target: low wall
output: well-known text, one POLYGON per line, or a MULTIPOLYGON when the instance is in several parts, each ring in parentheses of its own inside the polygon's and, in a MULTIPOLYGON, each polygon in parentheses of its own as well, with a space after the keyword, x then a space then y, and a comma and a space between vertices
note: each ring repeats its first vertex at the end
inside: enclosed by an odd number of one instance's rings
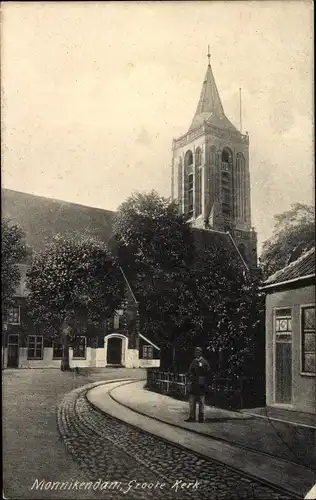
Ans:
MULTIPOLYGON (((106 348, 96 348, 86 347, 86 358, 73 358, 73 350, 70 346, 69 351, 69 362, 71 368, 101 368, 106 366, 106 348)), ((43 350, 43 359, 27 359, 28 348, 20 346, 19 351, 18 368, 60 368, 61 364, 61 359, 53 359, 53 347, 45 347, 43 350)), ((124 361, 123 365, 127 368, 151 368, 160 366, 160 360, 156 359, 139 359, 139 351, 136 349, 126 349, 124 353, 124 361)), ((3 368, 7 368, 7 348, 2 349, 2 364, 3 368)))
POLYGON ((160 366, 160 360, 158 359, 139 359, 139 367, 142 368, 159 368, 160 366))
POLYGON ((125 359, 125 367, 128 368, 139 368, 139 353, 137 349, 128 349, 126 350, 125 359))

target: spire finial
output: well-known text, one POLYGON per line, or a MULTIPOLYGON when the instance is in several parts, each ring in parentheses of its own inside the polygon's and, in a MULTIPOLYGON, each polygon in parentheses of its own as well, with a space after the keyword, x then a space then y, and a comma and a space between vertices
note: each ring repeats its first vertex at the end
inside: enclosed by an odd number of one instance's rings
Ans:
POLYGON ((208 61, 208 66, 210 66, 210 60, 211 56, 210 51, 210 47, 208 44, 208 55, 207 53, 208 61))

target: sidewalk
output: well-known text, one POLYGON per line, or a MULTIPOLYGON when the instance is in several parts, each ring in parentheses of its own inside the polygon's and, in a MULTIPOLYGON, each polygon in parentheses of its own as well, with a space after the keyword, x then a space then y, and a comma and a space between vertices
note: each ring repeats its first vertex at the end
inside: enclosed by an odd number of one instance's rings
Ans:
POLYGON ((131 384, 123 385, 111 391, 111 396, 119 403, 142 414, 156 419, 194 432, 242 446, 246 449, 258 451, 311 468, 316 471, 316 429, 311 427, 294 427, 288 423, 259 418, 243 412, 237 412, 206 406, 205 424, 184 422, 188 415, 188 402, 176 400, 171 397, 149 391, 144 388, 145 381, 141 381, 131 384))
POLYGON ((295 426, 296 425, 304 427, 305 426, 316 428, 316 414, 306 413, 292 410, 273 407, 267 408, 257 408, 242 410, 243 412, 248 414, 248 415, 252 414, 255 416, 263 418, 269 418, 276 421, 284 421, 295 426))
POLYGON ((144 381, 139 382, 115 384, 111 387, 106 385, 90 390, 87 395, 89 402, 103 412, 165 440, 171 443, 179 444, 183 447, 196 453, 221 463, 251 477, 279 487, 289 492, 289 499, 293 494, 302 499, 316 482, 316 472, 301 465, 237 445, 233 442, 225 441, 220 438, 213 438, 210 428, 214 426, 234 423, 245 426, 244 438, 249 430, 249 424, 253 419, 246 418, 241 414, 213 409, 208 409, 208 421, 214 415, 213 424, 193 424, 182 422, 186 415, 186 403, 144 390, 144 381), (221 423, 217 420, 221 418, 225 419, 221 423))

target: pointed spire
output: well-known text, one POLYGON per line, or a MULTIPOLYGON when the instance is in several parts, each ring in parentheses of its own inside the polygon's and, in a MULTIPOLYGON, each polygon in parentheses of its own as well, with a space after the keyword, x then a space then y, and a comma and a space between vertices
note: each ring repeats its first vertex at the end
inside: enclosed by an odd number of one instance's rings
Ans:
POLYGON ((190 129, 197 128, 205 121, 211 120, 215 125, 220 127, 221 125, 226 128, 232 128, 236 130, 226 117, 224 111, 210 63, 211 56, 209 46, 208 47, 208 65, 201 92, 199 101, 190 129))

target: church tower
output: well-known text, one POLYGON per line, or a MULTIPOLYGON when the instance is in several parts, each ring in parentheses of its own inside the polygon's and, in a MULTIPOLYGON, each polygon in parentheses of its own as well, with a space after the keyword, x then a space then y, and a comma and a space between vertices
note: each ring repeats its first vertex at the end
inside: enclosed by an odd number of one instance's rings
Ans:
POLYGON ((251 226, 249 155, 249 138, 248 133, 242 134, 226 117, 216 84, 210 63, 210 55, 208 54, 209 61, 198 104, 192 123, 187 133, 178 138, 173 140, 172 177, 172 198, 178 201, 180 212, 188 215, 190 224, 195 227, 207 230, 213 230, 230 233, 241 254, 248 265, 253 268, 257 263, 257 239, 255 230, 251 226))

